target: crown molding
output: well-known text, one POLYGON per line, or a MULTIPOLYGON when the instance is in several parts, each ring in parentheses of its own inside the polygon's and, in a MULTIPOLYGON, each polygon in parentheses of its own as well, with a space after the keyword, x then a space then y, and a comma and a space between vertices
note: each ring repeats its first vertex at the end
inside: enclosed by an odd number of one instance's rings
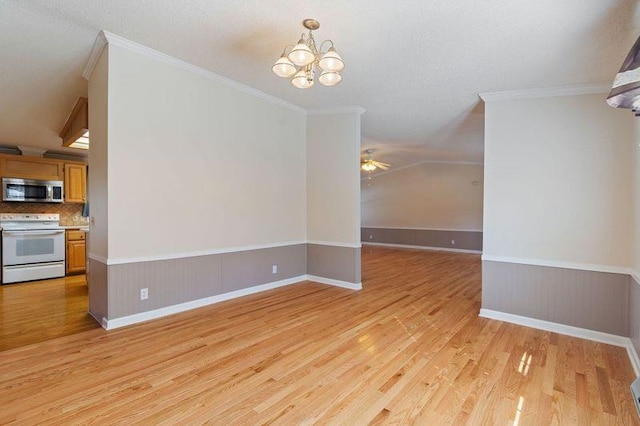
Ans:
POLYGON ((361 115, 365 113, 367 110, 360 106, 346 106, 344 107, 327 108, 313 109, 307 110, 307 115, 321 115, 336 114, 340 114, 355 113, 361 115))
POLYGON ((87 80, 93 71, 102 51, 107 44, 115 45, 136 53, 144 55, 193 73, 202 77, 219 83, 274 104, 278 105, 299 113, 306 114, 306 110, 287 101, 265 93, 236 81, 176 58, 104 30, 98 34, 95 42, 86 67, 82 75, 87 80))
POLYGON ((595 83, 593 84, 585 84, 543 88, 538 88, 504 91, 479 93, 479 97, 485 102, 524 99, 542 98, 560 96, 582 95, 608 93, 611 89, 611 83, 595 83))
POLYGON ((107 44, 107 38, 105 32, 101 31, 97 36, 94 42, 88 61, 82 74, 82 77, 88 81, 101 55, 104 48, 107 44))

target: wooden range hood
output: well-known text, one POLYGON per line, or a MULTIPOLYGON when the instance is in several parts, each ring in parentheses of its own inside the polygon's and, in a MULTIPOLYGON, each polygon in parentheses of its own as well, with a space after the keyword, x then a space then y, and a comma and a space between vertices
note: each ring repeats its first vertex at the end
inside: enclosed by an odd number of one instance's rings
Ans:
POLYGON ((89 149, 89 136, 88 113, 88 98, 80 97, 76 103, 60 134, 62 141, 62 146, 67 147, 83 149, 89 149))

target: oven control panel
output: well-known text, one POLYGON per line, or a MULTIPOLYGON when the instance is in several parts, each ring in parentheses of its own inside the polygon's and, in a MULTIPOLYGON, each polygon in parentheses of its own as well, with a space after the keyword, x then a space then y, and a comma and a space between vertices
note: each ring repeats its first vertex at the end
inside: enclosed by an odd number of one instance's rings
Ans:
POLYGON ((22 221, 26 222, 33 221, 59 221, 59 214, 55 213, 51 214, 31 214, 9 213, 2 213, 0 216, 0 222, 7 221, 22 221))

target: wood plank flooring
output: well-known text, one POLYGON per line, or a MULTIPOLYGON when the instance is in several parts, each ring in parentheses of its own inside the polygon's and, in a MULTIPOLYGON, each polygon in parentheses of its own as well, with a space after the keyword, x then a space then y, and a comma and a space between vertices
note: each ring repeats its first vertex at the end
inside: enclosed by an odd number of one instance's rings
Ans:
POLYGON ((481 292, 479 256, 365 247, 363 251, 363 290, 359 292, 307 282, 226 302, 128 328, 108 332, 98 329, 0 352, 0 424, 238 424, 498 424, 614 424, 627 425, 640 424, 628 388, 634 376, 625 349, 477 317, 481 292))
POLYGON ((100 327, 98 323, 87 314, 88 304, 86 280, 85 275, 76 275, 63 278, 6 285, 0 286, 0 351, 23 346, 100 327))

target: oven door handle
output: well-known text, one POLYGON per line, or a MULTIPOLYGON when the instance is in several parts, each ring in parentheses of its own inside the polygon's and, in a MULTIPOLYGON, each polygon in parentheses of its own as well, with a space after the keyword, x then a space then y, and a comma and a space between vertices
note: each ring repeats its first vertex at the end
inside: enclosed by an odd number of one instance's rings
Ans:
POLYGON ((46 231, 42 230, 42 231, 38 230, 28 231, 8 231, 4 230, 6 231, 2 231, 2 234, 8 236, 40 236, 53 235, 64 234, 66 230, 56 230, 46 231))

